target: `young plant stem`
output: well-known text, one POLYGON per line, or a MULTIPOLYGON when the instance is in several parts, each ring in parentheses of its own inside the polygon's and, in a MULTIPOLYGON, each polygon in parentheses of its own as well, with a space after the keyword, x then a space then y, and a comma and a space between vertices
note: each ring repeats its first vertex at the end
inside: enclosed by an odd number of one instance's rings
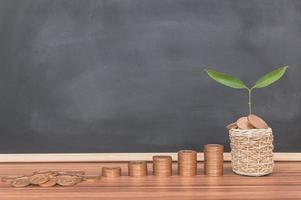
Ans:
POLYGON ((251 100, 252 90, 254 88, 249 89, 248 87, 247 91, 248 89, 248 101, 249 115, 252 114, 252 104, 251 100))

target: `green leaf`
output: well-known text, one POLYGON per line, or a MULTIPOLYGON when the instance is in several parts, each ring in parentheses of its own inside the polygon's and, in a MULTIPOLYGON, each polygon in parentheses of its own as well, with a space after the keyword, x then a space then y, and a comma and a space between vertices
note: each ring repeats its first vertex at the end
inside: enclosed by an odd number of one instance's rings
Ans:
POLYGON ((247 87, 242 81, 235 77, 225 74, 212 70, 205 70, 208 75, 209 76, 217 82, 229 87, 239 89, 246 89, 247 87))
POLYGON ((277 69, 268 73, 263 76, 257 81, 253 87, 254 88, 262 88, 268 86, 278 80, 283 76, 286 71, 288 67, 289 66, 285 66, 277 69))

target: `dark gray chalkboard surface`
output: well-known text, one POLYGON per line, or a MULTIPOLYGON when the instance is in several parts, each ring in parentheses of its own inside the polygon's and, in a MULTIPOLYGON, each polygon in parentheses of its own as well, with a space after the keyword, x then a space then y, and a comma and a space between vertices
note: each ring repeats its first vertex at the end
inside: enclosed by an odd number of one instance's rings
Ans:
POLYGON ((210 80, 202 71, 208 67, 235 75, 251 84, 261 75, 279 66, 290 65, 287 74, 278 82, 267 88, 254 92, 254 112, 263 117, 275 131, 275 150, 285 152, 301 152, 301 1, 297 0, 21 0, 0 0, 0 153, 109 152, 150 152, 173 151, 186 148, 201 150, 205 143, 222 143, 229 151, 229 142, 226 125, 247 112, 247 91, 226 88, 210 80))

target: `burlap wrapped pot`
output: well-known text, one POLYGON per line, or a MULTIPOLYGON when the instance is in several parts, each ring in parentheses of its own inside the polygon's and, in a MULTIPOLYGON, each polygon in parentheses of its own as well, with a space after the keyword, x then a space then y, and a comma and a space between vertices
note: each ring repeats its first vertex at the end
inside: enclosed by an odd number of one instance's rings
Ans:
POLYGON ((236 173, 241 175, 254 176, 261 176, 266 175, 272 173, 274 165, 273 156, 273 137, 272 128, 266 129, 252 129, 246 130, 236 129, 232 129, 229 131, 231 151, 232 161, 232 170, 236 173))

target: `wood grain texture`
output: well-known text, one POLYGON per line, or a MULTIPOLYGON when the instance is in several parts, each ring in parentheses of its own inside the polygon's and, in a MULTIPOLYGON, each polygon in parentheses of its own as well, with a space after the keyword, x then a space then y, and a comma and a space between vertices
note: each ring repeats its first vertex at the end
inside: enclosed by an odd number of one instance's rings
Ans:
MULTIPOLYGON (((165 155, 172 156, 173 161, 177 161, 177 153, 167 152, 161 153, 67 153, 45 154, 0 154, 0 163, 15 162, 109 162, 128 161, 143 160, 148 161, 152 161, 152 156, 157 155, 165 155)), ((301 153, 284 153, 278 152, 274 154, 274 161, 301 161, 301 153)), ((197 157, 198 161, 204 161, 204 154, 199 151, 197 157)), ((226 152, 224 155, 224 161, 230 161, 231 157, 230 153, 226 152)))
MULTIPOLYGON (((295 199, 293 200, 301 199, 301 162, 277 162, 275 166, 275 171, 272 175, 261 177, 249 177, 239 176, 233 173, 229 162, 224 163, 224 176, 220 177, 208 177, 203 175, 203 163, 198 163, 198 177, 180 177, 176 175, 176 163, 173 164, 173 176, 165 178, 150 176, 139 178, 127 177, 127 163, 125 162, 115 163, 20 163, 16 164, 12 163, 5 163, 0 164, 0 169, 1 175, 8 175, 31 174, 33 171, 47 169, 72 170, 85 170, 87 174, 99 174, 102 167, 120 166, 122 168, 123 176, 115 178, 104 178, 95 182, 83 182, 74 187, 65 187, 43 188, 34 187, 22 188, 12 188, 4 183, 0 184, 0 200, 31 200, 44 199, 48 200, 57 199, 75 200, 86 199, 92 200, 107 199, 129 199, 133 200, 144 199, 171 199, 175 200, 182 199, 221 199, 228 200, 247 199, 256 200, 295 199)), ((149 174, 151 174, 152 164, 148 163, 149 174)))

